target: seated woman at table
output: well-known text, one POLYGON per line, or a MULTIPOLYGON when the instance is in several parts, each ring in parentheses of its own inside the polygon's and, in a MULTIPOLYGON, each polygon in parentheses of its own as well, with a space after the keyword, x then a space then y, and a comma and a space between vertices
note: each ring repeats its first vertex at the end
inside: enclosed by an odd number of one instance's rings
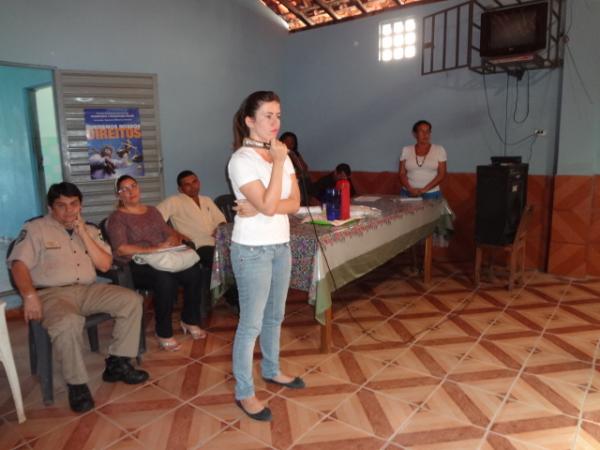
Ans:
POLYGON ((297 136, 291 132, 287 131, 282 133, 279 140, 284 143, 289 150, 288 155, 294 167, 301 194, 301 205, 306 206, 308 203, 312 189, 312 182, 309 175, 309 171, 307 163, 304 160, 298 149, 298 143, 297 136))
POLYGON ((248 96, 242 103, 234 117, 234 152, 228 164, 228 173, 238 206, 231 241, 231 261, 239 292, 239 321, 235 336, 233 350, 233 373, 236 381, 235 392, 236 404, 252 419, 268 422, 272 417, 271 412, 255 395, 253 376, 253 353, 256 340, 259 335, 262 356, 261 367, 262 377, 266 382, 295 389, 305 387, 302 378, 288 376, 280 371, 279 360, 280 336, 291 272, 290 230, 288 216, 299 210, 300 194, 293 166, 286 145, 276 139, 280 124, 281 109, 279 97, 272 91, 257 91, 248 96))
POLYGON ((430 123, 425 120, 420 120, 413 125, 412 131, 416 141, 416 145, 405 146, 402 150, 399 167, 399 175, 402 188, 400 195, 406 197, 421 197, 425 199, 434 199, 441 198, 440 184, 446 175, 446 162, 447 158, 445 149, 441 145, 432 144, 430 140, 432 127, 430 123))
POLYGON ((356 191, 352 182, 351 175, 352 174, 351 167, 346 163, 341 163, 336 166, 334 171, 322 177, 313 184, 313 196, 317 198, 323 204, 326 200, 326 190, 335 188, 337 181, 344 179, 348 180, 350 184, 350 197, 356 197, 356 191))
POLYGON ((113 251, 117 262, 130 264, 134 285, 138 288, 153 290, 155 317, 155 332, 161 349, 169 351, 179 350, 180 345, 173 335, 171 316, 173 307, 177 299, 178 285, 182 285, 184 289, 184 300, 180 325, 184 333, 190 333, 193 339, 201 339, 206 337, 206 332, 200 328, 201 283, 202 277, 200 265, 197 263, 187 269, 177 272, 162 271, 145 264, 137 264, 131 259, 134 254, 156 251, 182 244, 180 235, 167 225, 159 211, 153 206, 145 205, 140 202, 140 189, 136 180, 127 174, 117 178, 115 187, 119 202, 117 210, 110 215, 107 222, 107 229, 113 251))

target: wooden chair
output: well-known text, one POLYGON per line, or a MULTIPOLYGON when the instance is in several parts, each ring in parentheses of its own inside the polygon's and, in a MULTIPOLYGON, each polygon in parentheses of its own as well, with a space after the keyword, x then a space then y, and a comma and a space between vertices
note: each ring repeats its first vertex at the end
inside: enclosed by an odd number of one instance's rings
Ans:
MULTIPOLYGON (((502 250, 508 253, 509 271, 508 290, 510 291, 514 287, 515 283, 523 281, 525 265, 525 261, 526 241, 528 225, 532 215, 533 207, 529 205, 524 208, 513 242, 505 246, 489 244, 477 244, 475 258, 475 269, 474 280, 476 285, 479 285, 481 268, 485 251, 491 251, 502 250)), ((490 274, 492 269, 492 263, 490 263, 490 274)))

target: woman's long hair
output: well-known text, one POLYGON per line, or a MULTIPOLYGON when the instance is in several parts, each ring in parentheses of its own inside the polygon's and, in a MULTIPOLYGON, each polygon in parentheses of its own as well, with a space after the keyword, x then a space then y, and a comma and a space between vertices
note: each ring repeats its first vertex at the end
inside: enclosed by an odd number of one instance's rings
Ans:
POLYGON ((244 100, 235 114, 233 120, 233 149, 235 150, 241 147, 244 138, 249 137, 250 131, 245 122, 245 117, 255 117, 256 112, 263 103, 274 101, 280 103, 280 100, 278 95, 272 91, 256 91, 251 94, 244 100))

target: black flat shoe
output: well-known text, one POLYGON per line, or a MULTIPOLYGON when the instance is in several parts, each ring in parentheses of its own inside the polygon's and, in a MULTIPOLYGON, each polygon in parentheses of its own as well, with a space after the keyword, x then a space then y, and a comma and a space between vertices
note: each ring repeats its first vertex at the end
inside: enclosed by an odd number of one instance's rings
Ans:
POLYGON ((76 384, 78 385, 67 384, 68 388, 68 395, 69 403, 70 407, 74 412, 81 413, 91 410, 94 406, 94 401, 87 385, 88 384, 76 384))
POLYGON ((249 417, 255 420, 259 421, 263 421, 267 422, 272 420, 272 415, 271 410, 267 407, 265 407, 260 411, 256 413, 251 413, 247 411, 239 400, 235 400, 236 405, 249 417))
POLYGON ((270 383, 282 386, 293 389, 301 389, 306 387, 305 382, 299 377, 295 377, 293 380, 287 383, 280 382, 273 379, 263 378, 264 381, 270 383))

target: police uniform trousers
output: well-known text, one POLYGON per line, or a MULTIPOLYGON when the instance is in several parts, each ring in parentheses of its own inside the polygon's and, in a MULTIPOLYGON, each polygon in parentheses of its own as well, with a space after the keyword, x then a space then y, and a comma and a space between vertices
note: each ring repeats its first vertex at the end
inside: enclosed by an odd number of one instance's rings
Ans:
POLYGON ((53 346, 53 351, 62 366, 63 377, 68 384, 82 384, 88 382, 88 376, 82 354, 83 344, 83 332, 86 316, 97 313, 108 313, 114 318, 113 339, 108 349, 109 355, 128 357, 135 357, 138 351, 142 311, 142 297, 134 291, 119 286, 94 283, 89 285, 75 285, 45 288, 37 291, 41 300, 43 311, 42 325, 48 330, 53 346))

